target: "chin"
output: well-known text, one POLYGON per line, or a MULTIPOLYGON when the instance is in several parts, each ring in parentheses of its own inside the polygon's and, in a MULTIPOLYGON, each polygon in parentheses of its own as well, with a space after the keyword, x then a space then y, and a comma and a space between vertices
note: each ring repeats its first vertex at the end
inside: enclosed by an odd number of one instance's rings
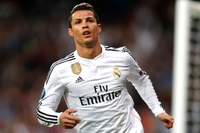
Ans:
POLYGON ((94 44, 90 42, 86 42, 85 45, 85 47, 90 48, 91 48, 95 45, 94 44))
POLYGON ((89 48, 91 48, 95 46, 98 40, 96 40, 91 38, 87 38, 83 41, 82 45, 83 43, 84 47, 89 48))

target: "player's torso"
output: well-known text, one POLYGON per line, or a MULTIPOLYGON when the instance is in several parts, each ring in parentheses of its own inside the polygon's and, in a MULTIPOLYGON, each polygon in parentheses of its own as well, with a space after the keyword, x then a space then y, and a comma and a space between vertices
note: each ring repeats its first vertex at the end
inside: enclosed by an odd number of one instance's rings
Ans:
POLYGON ((89 60, 80 58, 76 58, 66 65, 66 73, 64 73, 60 74, 63 81, 66 82, 66 95, 67 99, 71 101, 72 99, 76 100, 78 99, 80 105, 77 106, 85 106, 103 103, 104 102, 108 102, 112 100, 117 98, 121 93, 121 89, 123 89, 125 81, 125 79, 128 73, 128 65, 126 61, 115 53, 109 53, 105 52, 93 60, 89 60))
POLYGON ((124 132, 130 128, 130 116, 132 108, 132 100, 127 91, 125 87, 126 78, 129 73, 129 62, 124 53, 108 51, 103 51, 103 53, 96 58, 92 60, 83 59, 79 57, 75 54, 72 61, 68 62, 63 64, 62 69, 59 73, 60 76, 65 85, 65 96, 68 108, 72 108, 78 110, 74 115, 82 119, 81 123, 76 127, 78 132, 89 132, 87 133, 98 131, 104 133, 103 131, 119 131, 124 132))

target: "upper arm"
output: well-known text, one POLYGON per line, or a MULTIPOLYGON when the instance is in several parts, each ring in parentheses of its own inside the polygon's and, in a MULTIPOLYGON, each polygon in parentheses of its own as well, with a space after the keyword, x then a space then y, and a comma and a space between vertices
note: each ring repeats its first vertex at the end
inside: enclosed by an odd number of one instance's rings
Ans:
POLYGON ((55 111, 57 108, 59 104, 63 94, 64 94, 64 86, 60 77, 59 76, 58 71, 57 73, 56 68, 55 68, 51 71, 50 72, 52 73, 49 73, 46 81, 44 85, 43 94, 42 92, 42 97, 40 99, 40 103, 42 107, 40 108, 47 108, 51 109, 55 111))

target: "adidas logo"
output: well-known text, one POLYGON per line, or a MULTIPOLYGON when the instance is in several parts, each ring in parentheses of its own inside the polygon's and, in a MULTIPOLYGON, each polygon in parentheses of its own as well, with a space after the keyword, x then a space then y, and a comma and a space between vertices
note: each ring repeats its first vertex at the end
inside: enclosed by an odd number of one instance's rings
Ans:
POLYGON ((84 81, 80 76, 79 76, 75 82, 76 83, 78 83, 84 81))

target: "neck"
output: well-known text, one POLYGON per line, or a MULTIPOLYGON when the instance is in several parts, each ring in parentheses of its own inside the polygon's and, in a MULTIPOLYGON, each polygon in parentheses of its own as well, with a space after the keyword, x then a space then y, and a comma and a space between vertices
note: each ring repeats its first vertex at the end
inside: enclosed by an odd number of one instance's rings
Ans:
POLYGON ((89 59, 93 59, 99 55, 101 54, 102 50, 100 43, 100 41, 96 41, 98 42, 94 44, 90 47, 87 47, 87 45, 83 45, 77 44, 76 45, 77 52, 80 57, 89 59))

